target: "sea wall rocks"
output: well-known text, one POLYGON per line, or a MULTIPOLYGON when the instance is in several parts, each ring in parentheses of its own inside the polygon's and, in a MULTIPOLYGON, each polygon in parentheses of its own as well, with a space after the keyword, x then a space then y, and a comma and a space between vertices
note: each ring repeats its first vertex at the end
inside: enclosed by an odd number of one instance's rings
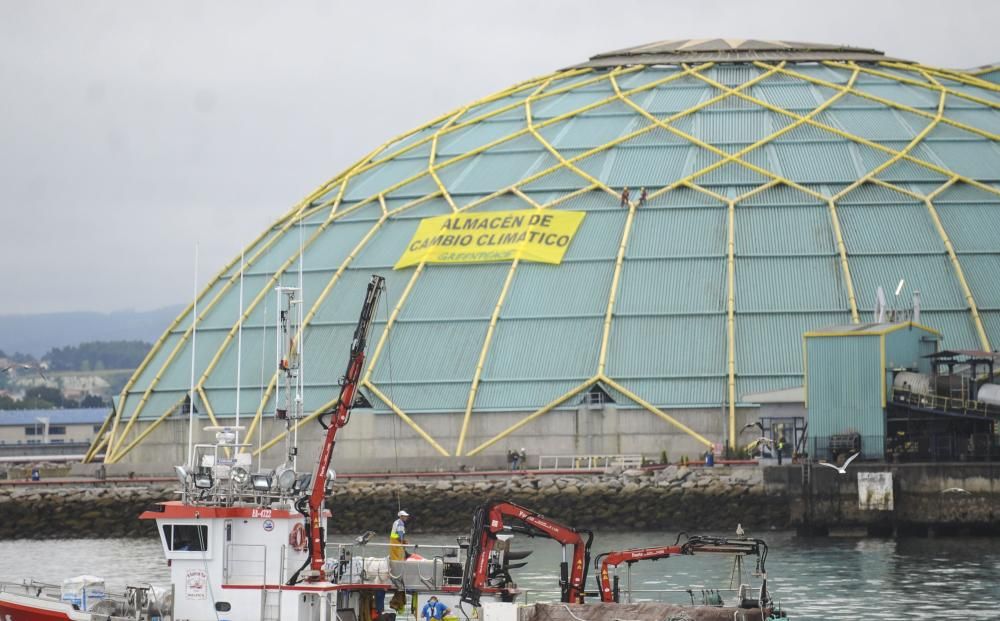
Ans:
POLYGON ((526 507, 569 525, 596 530, 712 530, 730 532, 739 523, 756 528, 783 528, 789 525, 788 503, 779 496, 766 496, 759 467, 692 468, 672 466, 658 471, 632 470, 601 475, 515 475, 511 477, 473 480, 354 480, 338 484, 335 489, 331 530, 351 534, 366 530, 385 531, 399 507, 414 515, 411 529, 423 532, 460 532, 469 528, 474 509, 489 499, 503 499, 526 507))
MULTIPOLYGON (((404 479, 338 479, 331 503, 330 531, 353 535, 368 530, 386 532, 400 506, 413 515, 412 532, 463 532, 469 529, 474 509, 489 499, 506 499, 573 526, 598 530, 667 530, 732 531, 738 522, 752 528, 789 526, 788 503, 776 495, 766 496, 760 469, 753 467, 690 468, 673 466, 657 471, 632 470, 601 475, 560 476, 525 474, 404 479)), ((0 539, 37 538, 152 536, 156 532, 152 523, 136 519, 143 510, 156 502, 176 498, 174 482, 154 485, 46 486, 0 486, 0 539)))
POLYGON ((176 498, 173 492, 174 485, 130 485, 124 486, 50 487, 46 486, 0 487, 0 539, 32 539, 152 536, 156 532, 154 522, 136 519, 140 513, 155 502, 176 498))

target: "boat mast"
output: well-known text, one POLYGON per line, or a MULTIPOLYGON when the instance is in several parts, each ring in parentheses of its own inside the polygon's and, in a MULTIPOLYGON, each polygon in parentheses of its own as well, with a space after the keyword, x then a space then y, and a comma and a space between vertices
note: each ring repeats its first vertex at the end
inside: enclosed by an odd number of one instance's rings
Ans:
POLYGON ((195 381, 196 351, 196 335, 198 311, 198 279, 199 247, 197 241, 195 245, 193 294, 192 325, 191 358, 190 377, 190 385, 188 399, 189 429, 188 436, 188 453, 187 462, 189 473, 193 468, 194 454, 193 450, 194 438, 194 403, 195 381))
POLYGON ((239 307, 237 343, 236 391, 235 400, 235 444, 239 444, 240 418, 240 394, 242 389, 241 382, 242 342, 242 333, 244 306, 244 265, 245 255, 243 250, 241 250, 240 265, 239 307))

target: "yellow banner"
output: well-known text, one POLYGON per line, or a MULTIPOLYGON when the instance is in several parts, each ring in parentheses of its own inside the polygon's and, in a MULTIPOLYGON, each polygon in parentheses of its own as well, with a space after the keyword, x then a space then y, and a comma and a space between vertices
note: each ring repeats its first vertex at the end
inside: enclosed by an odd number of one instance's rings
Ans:
POLYGON ((399 269, 425 262, 432 263, 474 263, 512 261, 516 258, 527 261, 555 264, 560 263, 584 216, 584 212, 565 211, 517 210, 457 214, 433 217, 422 220, 405 251, 394 267, 399 269))

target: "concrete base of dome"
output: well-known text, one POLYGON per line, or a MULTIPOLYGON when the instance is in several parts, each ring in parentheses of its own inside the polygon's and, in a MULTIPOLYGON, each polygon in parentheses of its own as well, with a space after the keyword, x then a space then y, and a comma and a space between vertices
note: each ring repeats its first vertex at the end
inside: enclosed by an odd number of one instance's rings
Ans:
MULTIPOLYGON (((551 411, 472 456, 442 456, 395 414, 356 410, 349 425, 339 432, 334 461, 338 472, 427 471, 465 469, 506 469, 506 451, 525 449, 528 468, 537 468, 541 457, 575 455, 640 455, 657 462, 664 453, 671 462, 686 457, 696 462, 706 450, 705 444, 646 410, 605 404, 596 407, 584 405, 551 411)), ((172 473, 174 464, 185 462, 188 436, 187 420, 166 420, 116 466, 138 474, 172 473)), ((667 409, 669 414, 710 441, 725 444, 728 427, 728 410, 721 406, 714 408, 667 409)), ((473 414, 462 452, 469 452, 524 418, 528 412, 492 412, 473 414)), ((462 412, 411 414, 412 419, 447 451, 454 454, 462 424, 462 412)), ((736 429, 763 416, 806 417, 802 403, 784 403, 737 408, 736 429)), ((298 433, 300 471, 310 469, 324 433, 317 423, 307 423, 298 433)), ((264 452, 263 465, 267 469, 283 462, 287 447, 283 439, 264 452)), ((284 423, 268 418, 260 434, 264 444, 284 429, 284 423)), ((140 435, 151 423, 137 423, 130 435, 140 435)), ((210 442, 213 433, 198 432, 195 442, 210 442)), ((739 439, 742 446, 754 438, 749 430, 739 439)), ((256 436, 247 440, 257 445, 256 436)))

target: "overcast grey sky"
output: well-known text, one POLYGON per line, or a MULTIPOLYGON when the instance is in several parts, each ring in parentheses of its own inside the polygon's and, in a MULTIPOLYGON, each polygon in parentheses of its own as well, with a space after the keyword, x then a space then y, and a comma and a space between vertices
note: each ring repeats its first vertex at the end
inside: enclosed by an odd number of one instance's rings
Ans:
POLYGON ((76 1, 0 0, 0 254, 4 259, 0 314, 77 310, 147 309, 190 299, 194 243, 200 243, 203 282, 247 242, 312 189, 378 144, 453 108, 522 80, 584 60, 595 53, 666 39, 724 37, 798 40, 875 47, 891 55, 946 67, 968 67, 1000 61, 1000 1, 660 1, 385 1, 381 2, 167 1, 160 0, 76 1))

